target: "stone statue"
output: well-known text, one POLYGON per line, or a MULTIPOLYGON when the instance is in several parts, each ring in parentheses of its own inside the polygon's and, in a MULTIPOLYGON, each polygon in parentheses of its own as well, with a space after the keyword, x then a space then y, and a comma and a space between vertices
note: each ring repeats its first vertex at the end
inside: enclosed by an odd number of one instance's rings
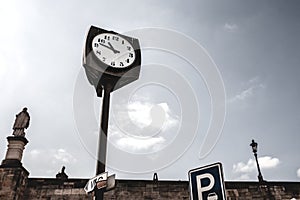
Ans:
POLYGON ((30 117, 28 112, 26 106, 20 113, 16 115, 16 118, 13 127, 13 135, 16 136, 23 136, 24 138, 25 134, 24 129, 27 129, 29 126, 30 117))
POLYGON ((61 172, 58 172, 58 174, 56 174, 56 179, 59 179, 64 180, 68 179, 68 176, 65 172, 65 166, 63 166, 61 172))

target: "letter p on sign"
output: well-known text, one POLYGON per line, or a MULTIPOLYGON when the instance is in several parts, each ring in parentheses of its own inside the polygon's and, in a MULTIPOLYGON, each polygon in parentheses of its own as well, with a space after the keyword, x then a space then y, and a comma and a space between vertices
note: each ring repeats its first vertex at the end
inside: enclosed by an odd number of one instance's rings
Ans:
POLYGON ((226 200, 224 184, 223 178, 222 167, 221 163, 217 163, 210 165, 191 170, 189 172, 190 197, 191 200, 205 200, 209 199, 218 200, 226 200))
POLYGON ((204 199, 202 197, 202 193, 208 191, 212 189, 215 183, 214 177, 210 174, 208 173, 207 173, 200 175, 196 176, 197 182, 198 195, 198 199, 200 200, 204 199), (202 186, 201 181, 203 179, 209 179, 209 185, 205 186, 202 186))

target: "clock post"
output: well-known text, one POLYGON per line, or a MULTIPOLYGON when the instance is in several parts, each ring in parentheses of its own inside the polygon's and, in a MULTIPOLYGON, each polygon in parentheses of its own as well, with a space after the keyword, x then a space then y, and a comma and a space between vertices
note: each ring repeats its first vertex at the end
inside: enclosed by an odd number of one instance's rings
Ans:
MULTIPOLYGON (((103 97, 102 102, 102 108, 98 147, 98 157, 96 169, 96 176, 98 176, 106 171, 106 159, 107 145, 108 129, 109 115, 110 93, 138 79, 139 77, 141 62, 141 56, 140 47, 138 39, 123 35, 114 32, 91 26, 87 35, 83 58, 83 64, 89 83, 94 86, 98 97, 103 97)), ((101 186, 98 190, 97 181, 91 184, 94 188, 95 200, 103 200, 104 194, 106 188, 101 186)))
MULTIPOLYGON (((110 97, 111 89, 112 91, 111 85, 107 85, 107 86, 103 88, 104 93, 102 103, 102 110, 99 137, 98 145, 99 143, 98 152, 98 158, 96 168, 96 175, 100 174, 105 172, 106 164, 107 141, 108 122, 109 118, 109 111, 110 97)), ((104 195, 104 190, 103 188, 99 189, 95 186, 95 194, 96 200, 102 200, 104 195)))

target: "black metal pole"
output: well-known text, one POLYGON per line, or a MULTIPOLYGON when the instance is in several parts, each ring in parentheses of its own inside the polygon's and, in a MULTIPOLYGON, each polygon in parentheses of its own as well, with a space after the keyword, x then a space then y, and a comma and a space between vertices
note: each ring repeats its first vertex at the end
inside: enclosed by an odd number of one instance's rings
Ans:
MULTIPOLYGON (((99 134, 100 132, 99 138, 98 145, 98 156, 96 174, 97 175, 102 173, 105 172, 106 164, 107 141, 108 124, 109 116, 109 108, 110 98, 111 88, 110 86, 106 86, 105 88, 104 86, 104 94, 102 102, 102 107, 101 120, 100 129, 99 134)), ((95 188, 95 199, 98 200, 103 200, 104 196, 104 189, 99 189, 95 188)))
POLYGON ((257 154, 258 153, 254 153, 254 154, 256 161, 258 172, 258 179, 261 184, 264 180, 263 179, 263 178, 260 168, 258 161, 257 154))

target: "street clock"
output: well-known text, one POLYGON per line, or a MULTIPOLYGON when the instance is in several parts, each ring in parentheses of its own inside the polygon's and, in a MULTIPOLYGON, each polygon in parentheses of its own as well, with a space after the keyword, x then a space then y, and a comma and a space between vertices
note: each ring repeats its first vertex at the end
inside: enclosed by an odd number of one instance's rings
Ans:
MULTIPOLYGON (((141 65, 141 53, 138 39, 127 36, 114 32, 91 26, 87 35, 86 41, 83 54, 83 64, 88 80, 95 88, 98 97, 102 97, 103 89, 104 91, 102 102, 101 125, 100 124, 98 155, 96 173, 97 177, 105 172, 106 168, 106 152, 109 114, 110 94, 111 92, 124 86, 138 79, 141 65)), ((95 200, 103 199, 104 194, 101 188, 102 186, 95 189, 93 183, 92 186, 88 187, 88 191, 94 190, 95 200)))
POLYGON ((107 88, 109 87, 111 91, 113 91, 138 79, 139 77, 141 61, 141 54, 140 47, 138 39, 127 36, 114 32, 91 26, 87 35, 85 47, 83 57, 83 65, 85 69, 87 77, 89 81, 96 89, 98 96, 101 96, 103 88, 107 88))

